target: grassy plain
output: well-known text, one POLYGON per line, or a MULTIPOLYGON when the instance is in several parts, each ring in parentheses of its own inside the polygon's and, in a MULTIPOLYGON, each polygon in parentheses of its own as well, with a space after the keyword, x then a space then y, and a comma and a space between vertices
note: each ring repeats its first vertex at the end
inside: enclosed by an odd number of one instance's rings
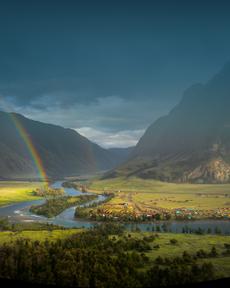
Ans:
POLYGON ((230 206, 230 184, 191 184, 169 183, 152 180, 145 180, 133 177, 131 178, 118 178, 106 180, 95 180, 90 183, 87 190, 97 193, 106 192, 111 192, 115 193, 115 197, 107 203, 103 204, 106 210, 111 212, 116 211, 123 210, 124 203, 128 204, 126 208, 131 212, 134 211, 138 213, 143 213, 155 208, 170 209, 174 209, 185 208, 201 210, 212 210, 221 209, 226 211, 227 214, 230 206))
POLYGON ((0 246, 4 243, 8 243, 13 241, 13 242, 19 239, 29 239, 33 241, 43 241, 47 240, 50 241, 54 241, 58 239, 64 239, 72 235, 77 233, 81 233, 84 229, 68 229, 66 230, 57 230, 49 231, 45 230, 27 231, 14 232, 8 231, 1 231, 0 234, 0 246))
POLYGON ((40 182, 33 182, 13 181, 0 181, 0 206, 3 206, 18 202, 34 200, 41 199, 41 197, 34 196, 31 192, 37 188, 44 186, 44 183, 40 182))
MULTIPOLYGON (((221 254, 224 250, 224 244, 226 243, 230 244, 230 237, 222 235, 204 235, 172 233, 157 233, 158 237, 151 243, 153 249, 149 252, 147 252, 150 259, 154 259, 159 256, 164 257, 169 257, 182 256, 183 252, 186 251, 191 254, 200 249, 204 249, 205 251, 209 252, 214 245, 216 248, 218 253, 221 254), (171 244, 170 241, 172 239, 177 239, 177 244, 171 244), (153 248, 156 244, 160 245, 158 249, 153 248)), ((148 236, 156 234, 153 232, 126 232, 126 235, 131 235, 132 238, 140 239, 144 236, 148 236)))
MULTIPOLYGON (((150 263, 155 260, 158 256, 171 258, 179 256, 182 256, 184 251, 188 252, 190 255, 194 255, 198 250, 202 249, 206 252, 209 253, 214 246, 218 254, 217 257, 206 258, 199 260, 201 262, 208 261, 212 262, 219 277, 230 277, 230 255, 226 256, 222 254, 225 250, 224 244, 230 244, 230 236, 210 235, 181 234, 167 233, 158 233, 159 237, 156 237, 155 240, 150 243, 151 250, 145 253, 150 259, 150 263), (172 239, 178 240, 176 244, 171 244, 170 241, 172 239), (153 248, 157 246, 160 248, 153 248)), ((127 232, 125 236, 129 236, 130 238, 139 239, 143 238, 143 236, 148 236, 153 235, 153 232, 127 232)), ((114 236, 118 239, 120 237, 114 236)))

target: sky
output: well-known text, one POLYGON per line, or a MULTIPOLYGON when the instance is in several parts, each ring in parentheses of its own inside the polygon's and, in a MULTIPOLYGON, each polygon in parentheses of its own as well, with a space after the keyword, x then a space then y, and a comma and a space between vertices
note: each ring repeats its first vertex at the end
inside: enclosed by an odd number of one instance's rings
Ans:
POLYGON ((166 114, 182 99, 183 91, 196 83, 204 83, 219 71, 230 58, 230 1, 188 1, 184 0, 138 1, 103 1, 39 0, 28 1, 8 0, 0 2, 0 109, 20 113, 32 119, 55 124, 74 129, 91 140, 106 148, 115 147, 126 147, 135 145, 148 126, 161 116, 166 114))

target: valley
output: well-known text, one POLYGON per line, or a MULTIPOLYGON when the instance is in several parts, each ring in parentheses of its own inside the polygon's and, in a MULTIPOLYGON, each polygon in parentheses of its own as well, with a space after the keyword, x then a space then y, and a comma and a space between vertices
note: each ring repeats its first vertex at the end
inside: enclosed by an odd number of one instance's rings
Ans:
POLYGON ((55 287, 118 288, 207 287, 219 287, 230 286, 230 16, 230 1, 170 1, 117 1, 12 0, 0 2, 0 180, 0 287, 55 287))
MULTIPOLYGON (((74 217, 88 221, 115 221, 131 223, 150 223, 153 221, 187 221, 210 220, 229 221, 230 217, 229 198, 230 200, 230 184, 179 184, 162 182, 154 180, 145 180, 133 177, 131 178, 119 178, 107 180, 99 180, 96 178, 90 178, 89 180, 77 181, 56 182, 49 187, 44 188, 41 183, 21 183, 13 182, 11 187, 10 182, 6 182, 5 189, 10 189, 14 191, 14 185, 19 188, 12 194, 15 200, 10 203, 7 197, 4 201, 4 193, 2 193, 2 205, 7 207, 0 208, 0 215, 5 216, 9 216, 17 220, 19 214, 26 219, 36 221, 36 216, 34 214, 45 217, 37 220, 41 221, 46 221, 46 218, 54 218, 57 222, 60 217, 57 215, 62 215, 64 222, 67 227, 75 227, 75 222, 74 217), (18 199, 14 197, 18 192, 18 199), (8 208, 6 203, 11 204, 8 208), (77 191, 78 188, 83 191, 77 191)), ((4 192, 4 184, 2 181, 2 189, 4 192)))
MULTIPOLYGON (((108 272, 109 280, 118 271, 114 261, 124 261, 122 267, 130 270, 123 280, 124 285, 131 281, 138 283, 138 288, 153 281, 151 277, 158 279, 156 283, 160 281, 168 281, 175 284, 185 280, 185 275, 179 274, 182 268, 189 277, 189 281, 200 281, 230 277, 229 255, 230 239, 229 220, 220 217, 209 222, 202 222, 198 220, 193 223, 187 219, 161 218, 153 219, 143 218, 143 215, 160 207, 161 211, 181 207, 199 207, 203 209, 219 209, 224 207, 229 195, 229 185, 208 185, 167 183, 153 180, 143 180, 138 178, 101 180, 97 178, 91 178, 76 181, 72 180, 54 182, 49 188, 40 182, 1 182, 1 191, 11 191, 12 195, 18 195, 14 202, 5 197, 10 207, 2 206, 3 211, 12 211, 9 217, 2 217, 0 223, 0 250, 1 256, 0 265, 1 277, 11 275, 12 271, 16 271, 14 265, 7 262, 12 257, 20 257, 17 253, 27 247, 27 251, 20 261, 20 265, 26 265, 28 273, 14 274, 14 278, 23 280, 38 279, 42 283, 57 284, 75 283, 73 279, 78 283, 89 285, 88 280, 90 276, 87 272, 89 268, 78 271, 66 268, 75 265, 81 268, 79 260, 73 260, 66 255, 73 255, 76 248, 79 256, 84 250, 93 255, 94 263, 101 263, 102 257, 108 265, 108 258, 112 270, 108 272), (44 268, 43 274, 39 276, 29 260, 36 261, 39 250, 40 263, 44 268), (50 267, 48 263, 43 261, 55 246, 55 266, 50 267), (108 217, 108 223, 104 223, 105 217, 99 217, 98 210, 115 218, 108 217), (93 210, 97 211, 97 217, 92 220, 88 213, 93 210), (134 212, 142 216, 137 219, 126 217, 134 212), (55 278, 56 273, 65 273, 66 277, 55 278), (83 218, 78 218, 81 211, 88 211, 83 218), (23 205, 19 210, 15 211, 14 205, 23 205), (63 256, 59 257, 57 251, 62 251, 63 256), (197 269, 198 274, 194 274, 193 269, 197 269), (2 267, 8 267, 7 273, 2 267), (6 258, 5 249, 9 251, 6 258), (84 283, 81 275, 85 275, 84 283), (145 275, 144 283, 141 275, 145 275), (173 276, 177 274, 177 281, 173 276), (166 270, 173 274, 168 275, 166 270), (175 269, 175 262, 178 268, 175 269)), ((87 257, 84 251, 83 258, 85 263, 87 257)), ((93 263, 89 262, 88 267, 92 267, 93 263)), ((2 203, 4 203, 4 194, 2 194, 2 203)), ((107 279, 103 278, 103 283, 107 283, 107 279)), ((103 276, 106 270, 103 265, 103 276)), ((97 271, 93 279, 97 279, 97 271)))
POLYGON ((183 184, 169 183, 152 180, 145 180, 134 177, 129 178, 118 178, 106 180, 96 180, 88 183, 87 190, 96 193, 111 192, 114 196, 109 200, 97 207, 87 208, 82 213, 89 216, 93 219, 120 219, 124 221, 135 221, 168 220, 172 219, 183 220, 210 219, 230 219, 230 184, 183 184))
POLYGON ((73 130, 28 119, 20 114, 0 112, 1 125, 0 130, 2 137, 0 141, 0 231, 0 277, 6 277, 52 284, 63 284, 104 287, 112 281, 112 287, 120 285, 139 288, 153 283, 162 285, 188 283, 230 277, 230 157, 229 110, 229 97, 220 88, 222 84, 229 85, 225 75, 230 75, 230 64, 205 85, 195 85, 186 91, 178 105, 165 116, 160 118, 147 128, 135 147, 123 148, 103 148, 73 130), (216 99, 216 93, 221 96, 221 101, 216 99), (23 271, 16 267, 24 267, 23 271))

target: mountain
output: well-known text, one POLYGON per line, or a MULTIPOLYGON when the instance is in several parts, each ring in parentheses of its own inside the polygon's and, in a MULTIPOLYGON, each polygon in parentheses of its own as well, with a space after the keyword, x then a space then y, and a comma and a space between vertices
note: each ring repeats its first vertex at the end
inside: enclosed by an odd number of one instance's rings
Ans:
POLYGON ((105 177, 115 177, 119 175, 134 176, 145 178, 159 179, 164 181, 187 182, 210 183, 221 183, 230 182, 230 64, 227 64, 222 70, 205 85, 199 84, 193 86, 185 92, 181 101, 169 114, 159 119, 148 128, 131 154, 127 162, 118 168, 105 175, 105 177))
POLYGON ((34 121, 26 118, 20 114, 0 112, 0 179, 33 178, 37 178, 37 171, 29 150, 22 138, 12 119, 14 119, 22 125, 29 136, 42 162, 48 176, 56 178, 84 173, 93 173, 97 171, 110 169, 121 163, 125 157, 122 156, 123 151, 117 152, 117 154, 112 151, 107 150, 91 142, 86 138, 82 136, 72 129, 66 129, 59 126, 34 121))
POLYGON ((108 150, 113 157, 117 160, 118 163, 117 164, 121 163, 128 159, 134 148, 135 147, 127 147, 125 148, 109 148, 108 150))

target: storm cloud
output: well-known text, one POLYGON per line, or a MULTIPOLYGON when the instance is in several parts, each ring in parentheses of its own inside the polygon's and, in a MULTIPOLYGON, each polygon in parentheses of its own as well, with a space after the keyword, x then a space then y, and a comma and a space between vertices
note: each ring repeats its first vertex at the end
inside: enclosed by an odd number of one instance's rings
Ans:
POLYGON ((169 112, 172 107, 176 105, 181 98, 184 90, 194 83, 205 82, 229 60, 230 42, 230 19, 228 13, 230 6, 229 1, 222 1, 221 5, 216 1, 210 1, 208 6, 200 1, 193 1, 189 3, 182 1, 112 1, 43 1, 10 0, 0 4, 0 35, 1 39, 0 56, 0 109, 19 112, 30 118, 75 129, 97 143, 109 147, 134 145, 148 126, 159 117, 169 112))

